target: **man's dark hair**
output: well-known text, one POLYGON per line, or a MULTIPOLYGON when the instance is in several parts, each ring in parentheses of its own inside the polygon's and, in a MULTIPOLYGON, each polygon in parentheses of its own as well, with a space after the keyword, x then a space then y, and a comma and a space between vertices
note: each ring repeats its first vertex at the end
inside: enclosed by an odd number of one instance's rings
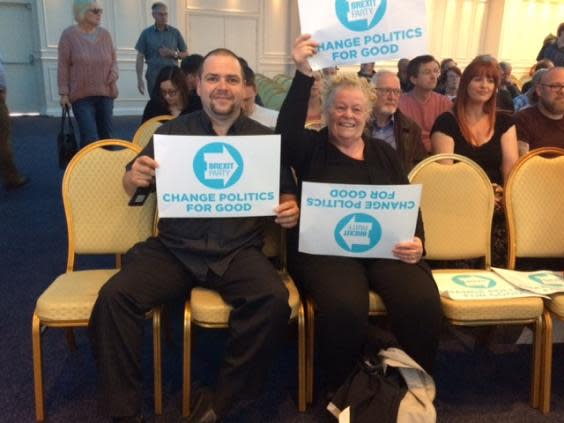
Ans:
POLYGON ((425 64, 432 62, 439 64, 439 62, 431 55, 422 55, 414 58, 410 61, 407 68, 407 72, 408 78, 414 77, 415 78, 418 76, 420 67, 425 64))
POLYGON ((204 59, 203 55, 196 54, 192 54, 182 59, 180 66, 186 75, 190 74, 197 74, 202 63, 204 59))
POLYGON ((562 23, 558 26, 557 32, 557 36, 560 37, 560 36, 564 30, 564 22, 562 23))
POLYGON ((246 86, 251 86, 256 87, 255 74, 253 70, 247 65, 243 65, 243 72, 246 86))
POLYGON ((241 77, 244 79, 243 65, 239 57, 232 51, 228 49, 224 48, 217 48, 207 53, 204 57, 198 71, 198 76, 201 77, 202 75, 204 64, 207 59, 212 56, 227 56, 232 57, 237 60, 241 68, 241 77))

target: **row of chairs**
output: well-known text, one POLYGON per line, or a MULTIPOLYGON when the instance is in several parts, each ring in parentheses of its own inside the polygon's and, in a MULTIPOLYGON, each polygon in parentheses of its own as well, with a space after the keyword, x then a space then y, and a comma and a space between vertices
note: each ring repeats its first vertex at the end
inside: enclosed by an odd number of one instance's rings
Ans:
MULTIPOLYGON (((69 164, 64 174, 62 192, 68 235, 68 258, 66 272, 58 277, 38 298, 32 320, 32 333, 36 420, 43 421, 45 416, 42 348, 41 335, 44 327, 65 328, 73 344, 72 328, 86 327, 100 287, 119 270, 122 255, 136 243, 144 240, 156 232, 156 201, 152 195, 143 207, 128 207, 128 198, 122 188, 123 169, 141 150, 140 146, 124 140, 104 140, 92 144, 79 151, 69 164), (116 269, 76 270, 75 265, 76 255, 116 254, 116 269)), ((184 320, 183 385, 182 414, 187 417, 190 413, 191 379, 191 328, 193 324, 204 327, 215 328, 227 327, 231 307, 227 305, 215 291, 199 287, 193 289, 190 299, 186 301, 184 320)), ((305 373, 305 314, 297 288, 285 268, 284 239, 279 226, 272 223, 268 228, 264 251, 267 256, 280 263, 279 272, 289 291, 289 305, 291 309, 291 321, 297 321, 298 331, 298 382, 299 390, 298 407, 302 412, 306 409, 305 373)), ((161 309, 157 307, 148 314, 153 324, 154 406, 157 416, 162 413, 161 309)))
MULTIPOLYGON (((78 271, 74 269, 75 254, 117 254, 116 267, 119 267, 119 256, 137 241, 147 238, 154 230, 155 200, 141 208, 127 208, 127 198, 120 186, 124 167, 142 148, 126 141, 109 140, 93 144, 80 151, 70 163, 63 180, 63 195, 69 240, 67 272, 58 278, 39 298, 33 317, 33 351, 37 421, 44 419, 41 343, 41 327, 78 327, 86 325, 99 288, 116 270, 78 271), (116 146, 121 150, 107 150, 107 146, 116 146)), ((440 155, 429 158, 414 168, 409 176, 411 182, 423 184, 421 207, 426 230, 426 250, 428 259, 441 260, 466 259, 484 257, 484 269, 489 271, 491 230, 494 202, 490 181, 481 168, 469 159, 455 155, 440 155), (455 160, 451 166, 441 164, 441 160, 455 160)), ((509 231, 509 264, 514 269, 516 257, 562 257, 564 253, 563 223, 557 218, 564 198, 561 178, 564 173, 564 150, 542 149, 531 152, 519 161, 506 184, 506 202, 509 231), (558 158, 546 158, 547 153, 558 158)), ((511 325, 531 325, 534 332, 531 392, 531 404, 546 414, 549 410, 552 350, 551 312, 564 319, 564 295, 556 295, 545 305, 540 298, 526 298, 482 301, 454 301, 447 298, 441 298, 445 316, 452 324, 468 326, 511 325)), ((285 269, 284 237, 281 231, 270 226, 265 247, 266 256, 281 258, 281 276, 289 290, 292 319, 298 321, 298 408, 302 412, 313 399, 314 316, 316 307, 308 297, 302 302, 295 285, 285 269)), ((183 416, 190 413, 191 324, 207 327, 226 327, 230 309, 216 292, 196 287, 186 303, 184 323, 183 388, 183 416)), ((155 383, 155 414, 162 413, 160 325, 160 308, 152 311, 155 383)), ((377 293, 370 292, 370 315, 386 315, 386 308, 377 293)), ((433 272, 461 272, 455 269, 441 269, 433 272)))

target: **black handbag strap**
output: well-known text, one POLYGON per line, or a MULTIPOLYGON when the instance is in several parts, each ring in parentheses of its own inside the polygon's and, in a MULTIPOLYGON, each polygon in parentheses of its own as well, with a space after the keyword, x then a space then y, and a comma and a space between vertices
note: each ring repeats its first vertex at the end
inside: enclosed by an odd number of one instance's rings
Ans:
POLYGON ((74 133, 74 129, 70 115, 70 109, 68 105, 64 105, 66 106, 62 106, 62 115, 60 132, 62 133, 66 133, 66 127, 65 123, 68 122, 68 126, 70 130, 69 133, 74 133))

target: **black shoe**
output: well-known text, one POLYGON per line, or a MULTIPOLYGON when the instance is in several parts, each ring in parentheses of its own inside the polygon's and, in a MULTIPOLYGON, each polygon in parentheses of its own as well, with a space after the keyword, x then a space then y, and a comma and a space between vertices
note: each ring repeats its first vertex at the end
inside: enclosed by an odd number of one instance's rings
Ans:
POLYGON ((112 419, 112 423, 144 423, 145 421, 143 415, 134 415, 134 416, 114 417, 112 419))
POLYGON ((220 420, 218 416, 212 406, 212 397, 210 392, 206 390, 201 391, 196 400, 191 413, 189 417, 185 420, 182 420, 186 423, 218 423, 220 420))
POLYGON ((30 181, 28 177, 24 176, 21 176, 16 179, 12 181, 7 182, 4 186, 7 191, 11 191, 20 188, 24 186, 30 181))

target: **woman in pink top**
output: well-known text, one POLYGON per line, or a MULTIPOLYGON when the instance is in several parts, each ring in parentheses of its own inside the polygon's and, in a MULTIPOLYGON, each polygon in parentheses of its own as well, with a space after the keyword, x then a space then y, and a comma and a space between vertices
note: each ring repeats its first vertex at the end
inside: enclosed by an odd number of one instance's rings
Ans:
POLYGON ((72 106, 73 112, 78 124, 82 146, 100 139, 112 138, 112 122, 113 100, 118 94, 116 83, 118 77, 117 60, 111 37, 108 31, 100 27, 102 9, 97 1, 85 0, 74 0, 73 9, 75 19, 77 24, 64 30, 59 41, 58 52, 58 83, 61 106, 66 107, 72 106))

